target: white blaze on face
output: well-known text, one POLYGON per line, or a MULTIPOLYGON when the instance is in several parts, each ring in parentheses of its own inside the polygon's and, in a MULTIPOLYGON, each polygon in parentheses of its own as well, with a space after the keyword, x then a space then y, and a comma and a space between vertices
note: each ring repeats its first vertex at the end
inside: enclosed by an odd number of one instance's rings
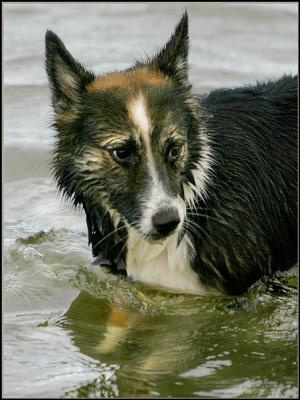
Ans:
POLYGON ((143 95, 141 93, 129 103, 128 108, 130 118, 141 136, 141 137, 146 149, 146 155, 151 180, 149 188, 149 192, 145 197, 143 207, 143 213, 140 224, 142 232, 147 235, 153 230, 152 221, 152 217, 160 210, 167 208, 173 208, 177 209, 180 217, 180 221, 179 228, 181 228, 185 217, 185 207, 184 203, 180 197, 176 198, 169 196, 165 191, 156 169, 153 155, 151 147, 151 142, 152 124, 147 111, 147 106, 146 101, 143 95))
POLYGON ((146 142, 149 142, 149 139, 151 131, 151 122, 148 116, 146 107, 146 103, 144 98, 140 93, 139 97, 136 98, 130 103, 128 108, 132 121, 143 137, 146 142))

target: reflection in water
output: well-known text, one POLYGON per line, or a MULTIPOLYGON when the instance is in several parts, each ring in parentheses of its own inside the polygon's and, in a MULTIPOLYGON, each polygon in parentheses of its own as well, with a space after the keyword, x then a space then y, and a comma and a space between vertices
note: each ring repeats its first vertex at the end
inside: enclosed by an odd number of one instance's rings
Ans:
MULTIPOLYGON (((280 329, 271 337, 266 335, 266 325, 271 324, 272 310, 275 306, 273 297, 272 306, 266 297, 261 296, 262 285, 258 291, 251 294, 252 298, 241 298, 237 301, 229 298, 200 298, 196 300, 192 296, 168 295, 149 291, 145 298, 154 303, 158 300, 165 302, 165 312, 161 311, 160 304, 157 304, 158 314, 153 310, 148 313, 131 304, 123 306, 112 303, 112 299, 98 298, 82 290, 64 316, 61 326, 68 330, 75 346, 79 348, 80 352, 107 365, 118 365, 116 383, 121 396, 167 396, 170 392, 182 397, 188 393, 201 396, 232 392, 234 396, 242 395, 265 396, 273 394, 278 382, 283 382, 290 373, 288 366, 296 362, 296 352, 292 329, 288 340, 288 331, 284 332, 286 343, 280 341, 280 329), (171 306, 176 296, 181 299, 178 314, 171 306), (249 309, 252 309, 251 326, 249 322, 249 309), (272 367, 269 359, 270 355, 274 357, 272 367), (284 363, 279 362, 284 359, 284 363)), ((292 304, 290 296, 294 289, 281 286, 283 291, 290 290, 289 294, 285 299, 278 297, 277 301, 287 303, 283 310, 277 309, 280 314, 292 304)), ((99 379, 83 388, 86 394, 89 389, 93 394, 99 385, 99 379)), ((282 386, 283 393, 294 393, 292 381, 290 386, 282 386)), ((275 289, 270 285, 270 294, 275 289)), ((296 313, 295 307, 289 312, 296 313)))
POLYGON ((231 396, 296 397, 297 391, 296 357, 297 353, 297 280, 296 271, 259 282, 244 296, 236 298, 221 296, 198 296, 161 292, 113 275, 96 266, 89 266, 89 250, 83 251, 86 235, 66 229, 43 231, 18 239, 7 248, 5 259, 5 283, 4 302, 7 312, 5 316, 6 392, 18 396, 51 396, 84 397, 169 396, 206 396, 221 397, 227 393, 231 396), (15 386, 16 378, 20 385, 15 386))
POLYGON ((18 396, 51 396, 84 397, 169 396, 210 396, 221 397, 227 393, 231 396, 296 397, 297 313, 297 278, 294 272, 256 283, 247 295, 236 298, 221 296, 198 296, 161 292, 108 273, 102 268, 89 266, 89 250, 82 251, 87 236, 79 232, 62 229, 28 235, 18 240, 7 248, 5 259, 5 286, 4 301, 7 312, 5 316, 6 392, 18 396), (15 386, 16 378, 20 385, 15 386))
POLYGON ((115 382, 116 381, 116 377, 115 373, 118 368, 115 366, 107 366, 104 364, 99 367, 99 376, 95 379, 90 382, 75 389, 68 390, 64 392, 64 397, 69 398, 114 398, 119 397, 119 391, 117 386, 115 382))

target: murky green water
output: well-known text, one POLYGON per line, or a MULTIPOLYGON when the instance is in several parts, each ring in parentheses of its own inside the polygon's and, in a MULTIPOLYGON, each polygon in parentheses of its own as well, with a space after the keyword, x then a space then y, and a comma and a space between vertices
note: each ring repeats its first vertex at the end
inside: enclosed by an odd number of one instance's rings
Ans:
POLYGON ((247 295, 237 298, 220 296, 216 297, 200 297, 189 295, 181 295, 148 290, 123 278, 113 276, 97 267, 89 267, 89 254, 86 248, 86 235, 65 229, 42 232, 16 241, 6 254, 5 286, 5 355, 6 390, 13 396, 39 396, 94 397, 137 396, 252 397, 297 397, 297 281, 294 270, 287 276, 259 283, 247 295), (23 383, 25 373, 27 384, 23 383))
POLYGON ((288 274, 259 282, 246 294, 240 297, 183 295, 151 290, 123 278, 114 276, 92 264, 91 251, 88 247, 84 215, 59 199, 49 176, 49 152, 53 144, 53 132, 47 127, 50 119, 49 94, 43 69, 43 34, 49 27, 62 35, 75 55, 87 60, 98 72, 129 66, 139 42, 150 52, 167 38, 184 7, 191 13, 191 77, 201 92, 222 85, 229 86, 277 76, 284 72, 297 72, 297 9, 292 4, 255 5, 167 3, 112 4, 22 4, 5 7, 5 72, 4 226, 3 285, 4 396, 21 398, 54 397, 82 398, 117 397, 189 397, 212 398, 253 397, 298 398, 297 371, 298 297, 296 268, 288 274))

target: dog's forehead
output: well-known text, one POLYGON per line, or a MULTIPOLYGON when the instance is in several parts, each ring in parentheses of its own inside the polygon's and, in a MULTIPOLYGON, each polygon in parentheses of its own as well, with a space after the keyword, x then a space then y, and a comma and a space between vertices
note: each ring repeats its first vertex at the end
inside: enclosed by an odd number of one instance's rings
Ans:
POLYGON ((152 130, 152 123, 149 114, 149 109, 148 111, 145 98, 141 92, 139 94, 128 101, 127 106, 130 119, 137 131, 141 134, 143 138, 147 137, 151 134, 152 130))
MULTIPOLYGON (((166 125, 167 129, 162 130, 167 133, 172 124, 171 111, 166 111, 167 106, 170 105, 170 100, 164 101, 166 94, 169 93, 172 86, 170 79, 157 70, 146 67, 142 67, 129 71, 112 73, 99 77, 87 87, 89 93, 102 94, 110 94, 112 97, 115 93, 119 93, 123 96, 117 98, 116 102, 120 101, 127 112, 127 121, 134 129, 133 133, 138 141, 148 142, 155 126, 166 125)), ((125 114, 122 114, 123 119, 125 114)))

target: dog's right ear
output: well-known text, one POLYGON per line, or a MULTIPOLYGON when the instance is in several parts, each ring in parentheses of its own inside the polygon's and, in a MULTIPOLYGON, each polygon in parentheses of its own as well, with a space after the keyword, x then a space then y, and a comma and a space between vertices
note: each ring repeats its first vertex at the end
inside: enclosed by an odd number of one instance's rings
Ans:
POLYGON ((70 110, 79 100, 83 89, 96 78, 92 73, 88 71, 79 63, 73 58, 57 35, 48 29, 45 36, 46 52, 46 69, 52 93, 52 105, 57 115, 70 110))

